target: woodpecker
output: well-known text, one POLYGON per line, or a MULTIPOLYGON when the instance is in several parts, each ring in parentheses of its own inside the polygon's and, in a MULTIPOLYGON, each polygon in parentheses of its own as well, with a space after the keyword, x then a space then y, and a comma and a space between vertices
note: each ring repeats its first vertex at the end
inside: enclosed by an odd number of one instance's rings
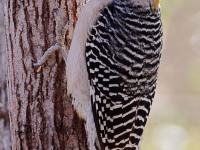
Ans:
MULTIPOLYGON (((74 32, 69 52, 65 57, 68 94, 72 97, 74 107, 81 118, 86 119, 86 128, 88 139, 89 150, 137 150, 151 107, 155 93, 157 78, 161 55, 162 43, 162 35, 163 37, 159 0, 90 0, 85 6, 79 16, 74 32)), ((63 40, 58 40, 58 44, 52 49, 63 49, 63 40)), ((37 62, 34 66, 40 65, 46 60, 46 56, 37 62)))

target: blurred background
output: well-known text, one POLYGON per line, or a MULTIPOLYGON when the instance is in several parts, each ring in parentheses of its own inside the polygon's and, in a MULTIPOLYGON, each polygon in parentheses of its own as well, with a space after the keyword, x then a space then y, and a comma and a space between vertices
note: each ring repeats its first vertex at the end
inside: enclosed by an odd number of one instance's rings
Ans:
POLYGON ((200 150, 200 0, 161 0, 161 5, 164 35, 164 43, 157 87, 156 94, 150 115, 141 143, 141 150, 200 150))
MULTIPOLYGON (((141 143, 141 150, 200 150, 200 0, 161 0, 162 17, 164 29, 164 44, 157 88, 156 94, 150 115, 141 143)), ((5 44, 3 18, 3 11, 2 0, 0 0, 0 150, 9 150, 9 120, 7 116, 7 107, 5 90, 6 86, 5 75, 5 44)))
POLYGON ((10 150, 10 144, 9 127, 9 119, 7 103, 8 97, 7 99, 6 81, 6 48, 4 28, 4 19, 3 4, 3 0, 0 0, 0 150, 10 150))

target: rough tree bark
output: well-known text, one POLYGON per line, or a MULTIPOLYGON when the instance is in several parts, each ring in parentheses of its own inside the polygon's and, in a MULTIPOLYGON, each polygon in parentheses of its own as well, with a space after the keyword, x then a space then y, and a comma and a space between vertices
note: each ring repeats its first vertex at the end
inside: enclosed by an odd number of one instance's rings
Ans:
POLYGON ((85 150, 87 146, 86 137, 84 126, 84 122, 75 114, 70 100, 67 96, 65 69, 65 65, 60 52, 56 52, 46 64, 42 67, 42 71, 38 73, 35 72, 32 67, 32 62, 35 61, 42 56, 46 49, 48 48, 56 42, 55 27, 55 16, 59 15, 61 18, 63 26, 69 19, 69 31, 65 41, 70 41, 75 23, 80 10, 84 4, 85 0, 26 0, 4 0, 5 21, 6 29, 7 52, 8 74, 7 72, 8 94, 10 114, 11 140, 13 150, 26 149, 24 150, 30 149, 49 150, 53 149, 60 150, 85 150))

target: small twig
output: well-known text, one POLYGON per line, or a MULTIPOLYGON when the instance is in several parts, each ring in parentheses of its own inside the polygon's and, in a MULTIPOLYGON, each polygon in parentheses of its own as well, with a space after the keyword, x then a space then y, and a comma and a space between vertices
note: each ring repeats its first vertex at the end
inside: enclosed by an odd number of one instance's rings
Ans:
POLYGON ((41 69, 41 65, 45 63, 45 62, 49 57, 51 55, 56 51, 59 50, 61 50, 63 58, 64 58, 64 59, 66 63, 67 56, 67 52, 64 50, 66 49, 64 41, 65 41, 65 37, 68 27, 68 21, 67 24, 62 28, 61 29, 60 17, 58 17, 60 16, 56 17, 56 42, 57 40, 56 44, 47 49, 47 50, 41 58, 35 63, 33 63, 33 68, 37 68, 37 72, 39 72, 41 69))
POLYGON ((57 42, 56 44, 52 46, 48 49, 47 50, 44 54, 38 61, 37 63, 33 63, 33 67, 35 68, 41 66, 47 59, 51 54, 52 56, 52 53, 62 48, 61 47, 57 42))

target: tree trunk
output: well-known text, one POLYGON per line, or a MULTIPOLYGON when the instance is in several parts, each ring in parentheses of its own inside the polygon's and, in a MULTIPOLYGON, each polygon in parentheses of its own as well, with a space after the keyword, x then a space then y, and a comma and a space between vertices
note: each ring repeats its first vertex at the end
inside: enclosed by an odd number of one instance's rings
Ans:
POLYGON ((81 8, 85 2, 85 0, 37 0, 26 1, 20 0, 4 0, 5 21, 6 29, 7 54, 8 72, 7 76, 8 82, 8 93, 10 116, 11 140, 13 150, 27 149, 52 150, 50 149, 63 150, 85 150, 87 146, 86 137, 84 126, 84 122, 79 118, 74 111, 70 100, 67 96, 65 69, 65 65, 60 52, 56 52, 47 62, 42 68, 41 72, 36 73, 32 67, 32 62, 35 61, 42 56, 46 49, 48 48, 56 42, 55 27, 55 16, 59 15, 61 18, 63 26, 69 19, 69 31, 66 40, 68 44, 72 36, 74 26, 81 8))

